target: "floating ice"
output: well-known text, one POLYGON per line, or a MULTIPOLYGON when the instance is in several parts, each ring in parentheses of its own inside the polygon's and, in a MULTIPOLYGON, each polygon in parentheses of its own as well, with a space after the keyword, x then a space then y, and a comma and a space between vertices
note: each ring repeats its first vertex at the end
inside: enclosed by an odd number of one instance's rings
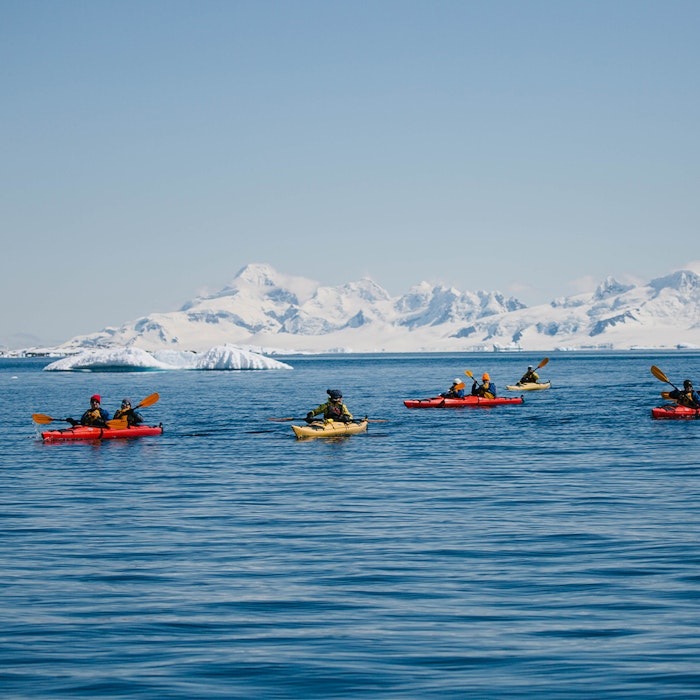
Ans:
POLYGON ((290 365, 235 346, 226 345, 214 347, 202 353, 163 350, 152 353, 136 348, 120 348, 92 349, 55 361, 44 367, 44 371, 149 371, 172 370, 245 370, 292 369, 290 365))

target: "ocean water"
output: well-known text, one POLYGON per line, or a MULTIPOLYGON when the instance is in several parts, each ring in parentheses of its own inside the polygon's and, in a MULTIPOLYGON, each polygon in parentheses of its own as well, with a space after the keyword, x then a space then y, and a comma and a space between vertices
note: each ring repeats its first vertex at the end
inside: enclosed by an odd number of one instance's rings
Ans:
POLYGON ((42 373, 46 360, 0 360, 1 417, 0 450, 0 695, 4 698, 667 698, 700 697, 700 421, 652 421, 650 411, 666 387, 649 373, 656 363, 676 385, 688 377, 699 382, 700 353, 571 353, 559 352, 539 374, 554 383, 550 391, 525 393, 524 405, 486 408, 406 410, 401 400, 436 395, 466 371, 490 373, 501 391, 543 356, 528 353, 304 357, 285 358, 295 371, 222 372, 42 373), (163 436, 101 443, 45 444, 37 437, 31 413, 78 417, 95 391, 111 413, 125 395, 137 402, 157 390, 161 401, 142 411, 148 423, 164 423, 163 436), (325 398, 326 388, 340 388, 352 413, 376 419, 367 434, 332 440, 296 441, 289 425, 268 418, 301 416, 325 398))

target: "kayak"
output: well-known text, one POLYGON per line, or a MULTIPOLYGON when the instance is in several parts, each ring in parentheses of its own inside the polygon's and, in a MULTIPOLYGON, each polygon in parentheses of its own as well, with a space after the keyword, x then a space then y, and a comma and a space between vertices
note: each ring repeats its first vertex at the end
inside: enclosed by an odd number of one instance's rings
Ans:
POLYGON ((335 421, 318 421, 305 425, 293 425, 291 426, 297 438, 313 437, 314 438, 331 437, 356 434, 367 431, 368 421, 365 419, 358 422, 353 422, 347 423, 335 421))
POLYGON ((159 435, 163 433, 163 429, 162 424, 155 426, 151 426, 139 425, 121 429, 92 427, 88 426, 77 426, 70 428, 45 431, 41 433, 43 440, 48 442, 59 441, 91 440, 112 439, 128 439, 146 436, 159 435))
POLYGON ((652 408, 651 412, 654 419, 696 419, 700 418, 700 409, 679 405, 669 405, 652 408))
POLYGON ((506 388, 507 390, 516 391, 523 391, 540 390, 549 389, 551 386, 551 381, 545 382, 536 382, 518 383, 514 385, 507 385, 506 388))
POLYGON ((518 404, 522 404, 524 401, 523 397, 506 397, 486 398, 469 395, 462 398, 445 398, 441 396, 426 399, 410 400, 404 400, 404 405, 408 408, 446 408, 466 406, 475 407, 488 407, 501 405, 518 404))

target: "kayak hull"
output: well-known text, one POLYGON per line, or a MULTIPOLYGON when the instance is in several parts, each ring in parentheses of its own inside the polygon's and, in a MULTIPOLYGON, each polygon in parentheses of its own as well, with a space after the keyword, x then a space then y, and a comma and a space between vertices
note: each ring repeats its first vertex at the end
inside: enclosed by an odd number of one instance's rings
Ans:
POLYGON ((700 409, 679 405, 665 405, 651 409, 652 418, 657 419, 700 419, 700 409))
POLYGON ((293 425, 291 426, 297 438, 323 438, 350 435, 364 432, 367 430, 368 420, 363 420, 356 423, 355 422, 347 423, 332 421, 323 422, 319 421, 306 425, 293 425))
POLYGON ((522 404, 524 401, 523 397, 506 397, 486 398, 468 395, 463 398, 446 398, 439 396, 426 399, 414 399, 404 400, 404 405, 408 408, 438 408, 473 407, 489 407, 503 405, 509 405, 522 404))
POLYGON ((516 391, 522 391, 543 390, 551 388, 551 382, 547 381, 548 382, 532 382, 520 384, 511 385, 507 385, 506 388, 507 390, 516 391))
POLYGON ((163 433, 163 429, 162 424, 157 426, 145 426, 141 425, 128 427, 123 429, 115 429, 84 426, 76 426, 71 428, 55 430, 45 431, 41 433, 43 440, 47 442, 64 441, 76 441, 112 439, 131 439, 146 436, 159 435, 163 433))

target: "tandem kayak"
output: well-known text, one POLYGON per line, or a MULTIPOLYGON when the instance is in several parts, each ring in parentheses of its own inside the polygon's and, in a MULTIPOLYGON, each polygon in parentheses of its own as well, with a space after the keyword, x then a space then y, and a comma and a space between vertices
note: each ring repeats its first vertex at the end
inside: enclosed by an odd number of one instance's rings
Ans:
POLYGON ((368 421, 369 420, 365 419, 358 422, 352 422, 348 423, 333 421, 317 421, 307 425, 293 425, 291 426, 297 438, 322 438, 356 434, 367 431, 368 421))
POLYGON ((673 405, 669 404, 651 409, 652 418, 657 419, 696 419, 700 418, 700 409, 679 405, 673 405))
POLYGON ((551 381, 545 382, 538 382, 518 383, 514 385, 507 385, 506 388, 507 390, 516 391, 525 391, 540 390, 549 389, 551 386, 551 381))
POLYGON ((93 427, 87 426, 77 426, 70 428, 45 431, 41 433, 43 440, 48 442, 57 441, 93 440, 112 439, 129 439, 146 436, 159 435, 163 433, 163 429, 162 424, 155 426, 138 425, 121 429, 93 427))
POLYGON ((488 407, 501 405, 518 404, 522 404, 524 401, 523 397, 506 397, 486 398, 468 395, 463 398, 445 398, 441 396, 426 399, 404 400, 404 405, 408 408, 446 408, 466 406, 473 407, 488 407))

